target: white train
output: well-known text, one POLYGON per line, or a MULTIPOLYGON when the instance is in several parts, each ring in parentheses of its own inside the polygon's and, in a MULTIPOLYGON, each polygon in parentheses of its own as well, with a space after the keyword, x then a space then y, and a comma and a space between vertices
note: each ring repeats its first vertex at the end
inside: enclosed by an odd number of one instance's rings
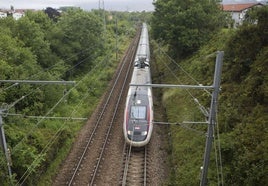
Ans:
MULTIPOLYGON (((144 146, 149 143, 152 134, 153 126, 152 122, 153 120, 153 104, 152 91, 151 87, 141 86, 130 86, 126 100, 124 115, 123 131, 125 139, 127 143, 134 147, 140 147, 144 146)), ((150 61, 149 39, 147 25, 143 22, 142 29, 140 39, 135 58, 134 64, 134 68, 131 80, 131 84, 151 84, 150 61)))

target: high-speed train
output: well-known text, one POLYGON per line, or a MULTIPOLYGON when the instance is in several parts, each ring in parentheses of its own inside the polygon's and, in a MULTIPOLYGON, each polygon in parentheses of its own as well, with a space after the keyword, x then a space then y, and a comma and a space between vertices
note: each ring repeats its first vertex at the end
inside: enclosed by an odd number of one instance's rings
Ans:
MULTIPOLYGON (((124 115, 123 131, 126 142, 130 145, 134 147, 141 147, 147 145, 151 137, 153 128, 153 123, 152 125, 153 117, 153 104, 152 91, 151 87, 143 86, 130 86, 128 92, 126 100, 124 115)), ((151 84, 150 61, 150 57, 149 40, 147 24, 143 23, 142 28, 141 34, 135 58, 133 66, 134 68, 130 84, 134 85, 137 84, 151 84)))

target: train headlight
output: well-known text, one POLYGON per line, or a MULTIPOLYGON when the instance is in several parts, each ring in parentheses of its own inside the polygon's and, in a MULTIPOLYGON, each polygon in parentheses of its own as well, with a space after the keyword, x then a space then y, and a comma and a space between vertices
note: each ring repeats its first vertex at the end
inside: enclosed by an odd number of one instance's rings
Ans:
POLYGON ((147 131, 142 131, 141 134, 143 136, 147 135, 147 131))
POLYGON ((133 135, 133 131, 128 130, 130 131, 126 132, 129 134, 127 135, 133 135))

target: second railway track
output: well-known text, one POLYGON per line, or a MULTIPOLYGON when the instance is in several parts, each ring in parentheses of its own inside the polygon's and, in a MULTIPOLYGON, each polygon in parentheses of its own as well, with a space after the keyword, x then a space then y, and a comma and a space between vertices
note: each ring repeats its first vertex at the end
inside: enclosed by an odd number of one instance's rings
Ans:
POLYGON ((57 177, 55 180, 54 185, 91 185, 95 184, 97 177, 101 167, 102 167, 101 162, 103 159, 106 147, 109 142, 110 133, 115 122, 116 116, 118 112, 119 106, 123 92, 126 88, 127 82, 132 65, 132 62, 136 51, 139 35, 138 33, 130 46, 119 67, 117 71, 109 88, 110 89, 103 98, 104 98, 103 104, 99 106, 95 113, 93 118, 88 121, 88 126, 84 129, 89 131, 77 141, 71 153, 66 161, 68 163, 64 165, 61 173, 57 177))

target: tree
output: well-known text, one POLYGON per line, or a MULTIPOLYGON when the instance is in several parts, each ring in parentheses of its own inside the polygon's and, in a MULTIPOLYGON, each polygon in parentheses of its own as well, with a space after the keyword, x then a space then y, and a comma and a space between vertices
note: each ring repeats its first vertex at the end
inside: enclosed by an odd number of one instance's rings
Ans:
POLYGON ((153 13, 152 28, 153 32, 153 36, 156 40, 161 41, 168 45, 173 54, 178 57, 184 57, 188 56, 194 52, 208 40, 214 32, 218 30, 223 24, 223 14, 219 8, 218 1, 203 0, 199 1, 195 0, 159 0, 154 3, 155 7, 155 12, 153 13))
POLYGON ((45 38, 45 34, 39 25, 29 18, 29 17, 25 16, 18 20, 18 21, 16 25, 16 30, 14 30, 13 34, 17 37, 24 43, 25 47, 26 47, 30 48, 34 55, 36 55, 38 64, 45 68, 49 67, 56 62, 50 59, 52 53, 51 52, 49 43, 45 38))
POLYGON ((57 27, 54 28, 50 37, 50 40, 54 40, 51 44, 52 49, 63 59, 65 59, 67 64, 71 66, 75 66, 76 72, 77 73, 80 71, 88 71, 91 65, 93 59, 94 59, 99 55, 103 48, 103 42, 101 37, 103 30, 102 22, 94 13, 88 12, 83 11, 79 9, 70 9, 64 13, 60 19, 58 20, 57 27))
POLYGON ((48 15, 49 18, 55 22, 57 22, 57 21, 60 16, 60 12, 55 9, 51 8, 52 7, 47 7, 44 12, 48 15))

